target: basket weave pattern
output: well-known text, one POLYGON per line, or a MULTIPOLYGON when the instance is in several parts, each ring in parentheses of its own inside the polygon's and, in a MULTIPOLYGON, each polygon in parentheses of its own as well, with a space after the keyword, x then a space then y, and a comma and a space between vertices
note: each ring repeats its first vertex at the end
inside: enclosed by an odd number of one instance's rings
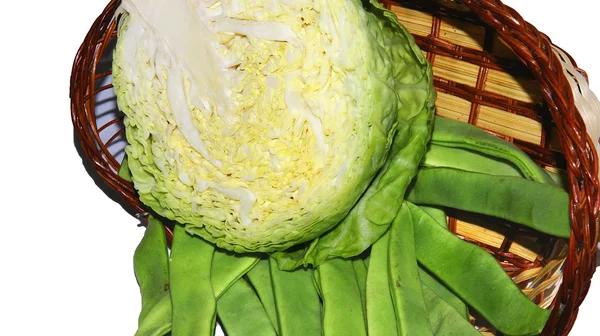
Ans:
MULTIPOLYGON (((436 0, 426 1, 404 0, 395 1, 381 0, 385 7, 393 11, 414 36, 417 43, 434 67, 434 83, 439 95, 437 103, 438 115, 471 123, 517 145, 545 169, 556 171, 564 170, 568 174, 571 199, 572 234, 566 250, 558 240, 540 236, 509 224, 504 226, 501 234, 487 233, 477 235, 478 227, 455 217, 449 217, 449 228, 461 238, 479 245, 495 256, 502 266, 536 303, 554 309, 544 332, 545 335, 566 335, 574 323, 579 305, 585 297, 596 265, 597 221, 600 205, 598 171, 598 158, 575 103, 574 92, 561 64, 561 58, 548 38, 526 22, 512 9, 495 0, 436 0)), ((111 71, 97 71, 99 60, 107 52, 116 36, 116 21, 113 16, 119 4, 119 0, 112 0, 94 23, 76 56, 71 77, 71 110, 73 123, 84 155, 108 186, 120 194, 133 211, 143 215, 147 210, 140 202, 132 185, 118 177, 119 162, 108 147, 125 132, 122 127, 107 137, 101 134, 121 124, 120 116, 100 124, 97 119, 95 96, 113 88, 110 84, 99 85, 99 81, 111 75, 111 71)))
MULTIPOLYGON (((424 34, 419 30, 412 31, 419 45, 427 54, 428 60, 434 64, 434 75, 438 56, 447 57, 479 67, 474 87, 436 75, 435 81, 438 92, 461 98, 469 103, 465 121, 496 133, 492 128, 500 129, 518 121, 517 117, 508 120, 507 124, 488 122, 480 123, 482 109, 500 111, 539 122, 541 127, 538 142, 532 142, 530 137, 517 132, 516 136, 520 138, 499 135, 506 140, 513 142, 530 155, 544 168, 566 168, 570 184, 572 233, 564 271, 564 279, 553 305, 554 309, 545 330, 545 334, 566 334, 571 328, 577 313, 577 308, 585 296, 596 266, 598 202, 598 157, 590 139, 585 132, 585 126, 575 104, 572 90, 567 78, 563 73, 561 63, 548 37, 540 33, 516 12, 499 1, 481 1, 465 0, 461 3, 454 1, 387 1, 383 3, 398 15, 401 22, 407 10, 414 10, 431 14, 431 31, 424 34), (530 101, 523 101, 513 95, 502 94, 495 90, 486 89, 486 84, 494 70, 522 76, 528 73, 538 83, 538 91, 529 95, 530 101), (459 30, 466 27, 474 41, 452 39, 442 36, 443 19, 460 19, 459 30), (518 58, 518 63, 502 50, 502 45, 507 46, 518 58), (548 119, 545 113, 550 113, 553 123, 548 119), (536 101, 540 92, 543 101, 536 101), (477 42, 477 31, 482 39, 477 42), (558 149, 564 158, 557 156, 558 149)), ((403 23, 409 27, 414 26, 414 16, 409 16, 403 23)))

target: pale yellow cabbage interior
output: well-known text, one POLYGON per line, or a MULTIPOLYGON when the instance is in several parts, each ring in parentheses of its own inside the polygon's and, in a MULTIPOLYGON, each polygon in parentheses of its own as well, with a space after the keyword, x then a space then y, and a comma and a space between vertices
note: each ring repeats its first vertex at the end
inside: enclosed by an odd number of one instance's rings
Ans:
MULTIPOLYGON (((148 124, 145 136, 151 137, 155 165, 167 175, 172 174, 174 179, 162 187, 188 201, 192 210, 245 231, 259 222, 262 227, 283 220, 310 215, 311 205, 344 195, 353 184, 344 182, 352 162, 361 156, 357 134, 365 133, 368 126, 360 121, 366 107, 361 105, 363 88, 359 85, 367 71, 358 71, 366 57, 360 44, 364 36, 348 27, 356 27, 356 6, 345 6, 343 1, 279 0, 166 1, 136 0, 124 2, 123 6, 130 16, 127 30, 122 38, 131 40, 132 51, 125 70, 131 80, 130 98, 132 110, 148 124), (161 27, 166 15, 174 18, 169 28, 161 27)), ((135 187, 141 192, 157 187, 151 182, 144 185, 138 182, 135 187)), ((136 116, 129 116, 129 123, 136 123, 136 116)))

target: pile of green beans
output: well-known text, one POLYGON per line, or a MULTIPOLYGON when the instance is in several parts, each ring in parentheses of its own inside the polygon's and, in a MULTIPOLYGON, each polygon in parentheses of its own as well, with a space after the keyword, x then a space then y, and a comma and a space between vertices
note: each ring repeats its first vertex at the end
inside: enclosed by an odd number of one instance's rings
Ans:
MULTIPOLYGON (((136 336, 164 335, 183 336, 213 335, 217 320, 227 335, 319 335, 334 336, 373 335, 378 336, 481 335, 470 321, 470 312, 476 312, 502 334, 520 336, 540 334, 551 312, 537 306, 519 289, 494 258, 481 248, 458 238, 447 230, 445 210, 451 208, 501 218, 552 236, 568 238, 570 234, 568 194, 555 184, 555 180, 516 147, 475 127, 436 117, 432 138, 418 174, 411 184, 405 199, 395 200, 401 204, 399 211, 384 235, 365 252, 352 258, 334 258, 314 266, 300 267, 292 271, 281 270, 275 257, 265 254, 235 254, 222 250, 184 230, 182 226, 176 225, 170 255, 163 224, 151 216, 145 234, 134 254, 134 269, 141 293, 142 304, 136 336)), ((120 176, 128 177, 124 167, 120 176)))

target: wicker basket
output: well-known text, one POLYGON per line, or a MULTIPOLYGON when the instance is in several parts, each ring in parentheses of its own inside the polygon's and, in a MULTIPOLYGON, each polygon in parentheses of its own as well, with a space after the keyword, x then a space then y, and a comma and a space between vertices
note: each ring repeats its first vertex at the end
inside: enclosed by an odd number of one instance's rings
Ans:
MULTIPOLYGON (((506 223, 477 219, 458 213, 449 216, 449 227, 458 236, 483 247, 492 254, 532 300, 541 306, 553 308, 543 335, 567 335, 574 323, 578 309, 586 295, 596 266, 596 253, 598 241, 598 213, 600 206, 598 171, 598 155, 586 130, 581 114, 599 113, 590 109, 599 108, 595 96, 589 92, 585 74, 564 51, 551 44, 550 40, 521 18, 515 11, 496 0, 400 0, 396 1, 380 0, 386 7, 394 12, 413 35, 429 61, 434 65, 434 83, 438 92, 437 114, 446 117, 473 124, 517 145, 527 153, 543 168, 567 175, 571 202, 572 233, 569 242, 555 239, 506 223)), ((140 202, 132 185, 117 176, 125 142, 122 115, 117 109, 110 79, 111 56, 116 38, 116 21, 113 16, 120 0, 112 0, 94 23, 75 57, 70 87, 72 119, 81 144, 82 153, 98 175, 117 196, 115 200, 121 203, 133 214, 144 214, 147 210, 140 202)), ((483 334, 494 334, 492 330, 486 331, 485 322, 473 317, 483 334)))

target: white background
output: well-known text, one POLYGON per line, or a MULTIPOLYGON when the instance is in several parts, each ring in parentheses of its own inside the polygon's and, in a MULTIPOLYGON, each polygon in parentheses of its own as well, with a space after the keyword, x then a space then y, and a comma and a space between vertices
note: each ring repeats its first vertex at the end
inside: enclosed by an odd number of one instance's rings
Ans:
MULTIPOLYGON (((92 22, 109 0, 70 0, 36 1, 5 1, 0 9, 0 28, 2 38, 0 50, 1 77, 0 84, 0 132, 1 156, 0 175, 2 240, 0 244, 0 325, 1 334, 16 335, 134 335, 139 305, 139 294, 132 268, 132 253, 144 231, 136 226, 137 222, 100 191, 86 172, 74 147, 68 95, 70 71, 74 55, 92 22)), ((505 0, 528 20, 550 36, 556 44, 566 49, 589 74, 593 91, 600 92, 600 74, 598 9, 591 0, 552 1, 546 0, 505 0)), ((596 276, 575 324, 572 335, 598 334, 593 328, 598 323, 597 312, 600 305, 600 281, 596 276)))

